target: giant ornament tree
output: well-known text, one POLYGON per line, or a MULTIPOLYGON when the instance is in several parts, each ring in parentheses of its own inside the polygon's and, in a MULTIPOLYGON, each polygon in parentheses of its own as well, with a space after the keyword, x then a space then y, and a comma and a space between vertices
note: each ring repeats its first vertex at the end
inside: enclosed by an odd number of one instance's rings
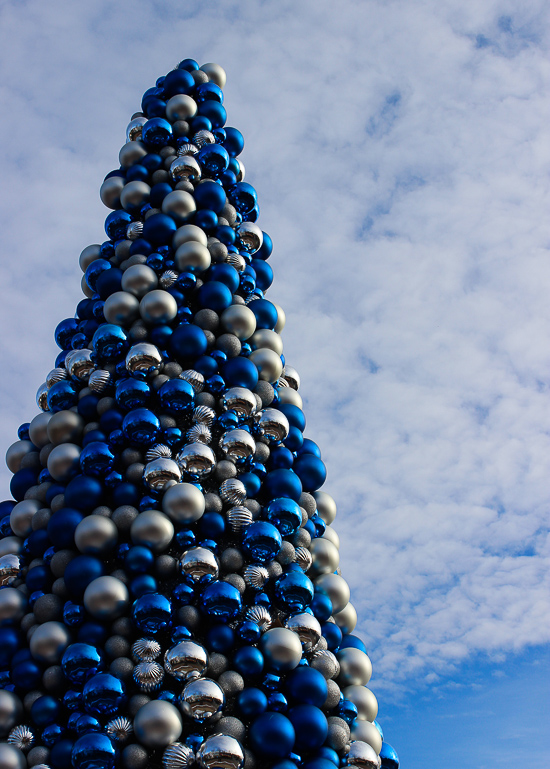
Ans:
POLYGON ((283 310, 265 297, 272 281, 270 237, 259 228, 257 191, 244 178, 242 133, 225 125, 224 72, 218 65, 185 60, 144 93, 140 111, 131 118, 117 168, 106 176, 99 194, 110 211, 105 222, 106 242, 86 247, 80 255, 83 297, 73 318, 60 321, 54 334, 61 351, 36 396, 40 413, 22 427, 7 453, 12 499, 1 503, 0 522, 0 769, 150 769, 255 769, 314 769, 398 767, 398 760, 377 723, 377 699, 368 687, 372 667, 361 640, 352 634, 357 619, 347 584, 340 574, 335 502, 320 489, 327 475, 318 446, 305 436, 299 373, 285 361, 280 333, 285 323, 283 310))

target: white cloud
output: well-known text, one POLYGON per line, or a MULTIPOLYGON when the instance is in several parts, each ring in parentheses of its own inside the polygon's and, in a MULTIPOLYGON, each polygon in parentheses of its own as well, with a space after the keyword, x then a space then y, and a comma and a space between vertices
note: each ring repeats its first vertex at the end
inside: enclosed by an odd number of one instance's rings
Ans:
POLYGON ((242 129, 247 145, 243 156, 249 179, 259 190, 263 226, 275 239, 273 296, 287 311, 286 355, 301 372, 310 436, 319 442, 330 473, 327 488, 338 501, 343 566, 375 664, 377 686, 403 684, 411 675, 442 673, 473 653, 497 654, 548 640, 547 533, 549 458, 549 270, 547 213, 549 143, 544 119, 547 75, 544 3, 535 1, 524 10, 505 0, 486 2, 301 2, 219 4, 127 2, 89 4, 27 1, 2 5, 0 41, 3 259, 0 263, 3 375, 1 409, 3 445, 13 442, 17 425, 34 415, 34 393, 54 361, 53 329, 61 318, 72 315, 79 293, 78 253, 88 243, 101 241, 104 215, 97 192, 104 174, 115 165, 127 121, 153 80, 185 56, 222 63, 229 75, 226 96, 230 124, 242 129))

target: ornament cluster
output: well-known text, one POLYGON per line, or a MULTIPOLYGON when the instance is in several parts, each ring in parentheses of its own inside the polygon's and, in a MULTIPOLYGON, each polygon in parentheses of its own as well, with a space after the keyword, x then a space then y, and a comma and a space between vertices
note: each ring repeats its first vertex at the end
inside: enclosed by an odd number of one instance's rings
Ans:
POLYGON ((13 499, 0 503, 0 738, 0 769, 187 769, 314 769, 398 767, 398 759, 377 724, 377 700, 368 687, 372 666, 361 640, 352 634, 357 620, 348 585, 340 574, 334 500, 320 489, 327 475, 318 446, 306 437, 298 371, 286 364, 281 337, 284 311, 264 296, 272 283, 271 240, 256 224, 260 212, 255 189, 244 178, 242 133, 226 125, 223 69, 186 60, 144 93, 140 110, 131 119, 117 169, 107 175, 99 195, 111 212, 105 221, 106 242, 82 250, 83 298, 74 316, 59 323, 54 336, 61 351, 36 396, 40 413, 19 429, 18 440, 6 451, 13 499))

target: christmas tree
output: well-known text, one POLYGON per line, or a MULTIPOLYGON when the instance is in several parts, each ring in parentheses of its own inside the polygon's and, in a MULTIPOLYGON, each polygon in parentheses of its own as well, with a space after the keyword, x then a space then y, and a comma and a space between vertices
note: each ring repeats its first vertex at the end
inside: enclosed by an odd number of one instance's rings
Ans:
POLYGON ((244 178, 242 133, 226 125, 223 91, 226 76, 221 66, 185 60, 144 93, 140 111, 132 116, 117 167, 101 184, 101 200, 111 211, 105 220, 106 242, 84 248, 80 256, 83 294, 73 318, 62 320, 54 331, 60 353, 36 396, 40 413, 19 428, 18 440, 6 451, 13 498, 0 504, 0 732, 0 769, 132 769, 201 767, 205 769, 314 769, 398 767, 398 759, 377 722, 377 700, 368 687, 372 667, 362 641, 352 633, 357 620, 348 585, 340 574, 334 500, 320 489, 327 475, 319 447, 306 436, 298 372, 285 361, 280 333, 286 320, 282 309, 265 297, 272 281, 270 237, 258 227, 259 207, 255 189, 244 178))

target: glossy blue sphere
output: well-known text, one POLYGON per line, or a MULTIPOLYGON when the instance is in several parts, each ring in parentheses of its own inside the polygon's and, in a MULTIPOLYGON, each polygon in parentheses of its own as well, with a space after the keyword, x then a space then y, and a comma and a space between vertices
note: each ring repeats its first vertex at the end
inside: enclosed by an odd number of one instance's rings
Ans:
POLYGON ((328 723, 325 715, 320 708, 310 705, 303 704, 292 708, 288 713, 288 717, 293 725, 296 735, 296 749, 299 751, 311 751, 317 749, 323 745, 328 733, 328 723))
POLYGON ((383 741, 382 747, 380 752, 380 756, 382 763, 382 769, 399 769, 399 759, 397 754, 394 748, 389 744, 383 741))
POLYGON ((159 149, 166 145, 172 139, 172 127, 168 121, 158 116, 147 121, 142 128, 142 141, 147 147, 154 150, 159 149))
POLYGON ((289 673, 286 682, 285 690, 292 699, 298 703, 312 705, 321 708, 325 702, 328 695, 328 689, 326 681, 323 675, 317 670, 313 668, 304 666, 300 666, 289 673))
POLYGON ((313 454, 301 454, 294 463, 293 469, 300 479, 304 490, 308 492, 316 491, 325 483, 327 473, 325 465, 322 460, 313 454))
MULTIPOLYGON (((71 754, 72 766, 76 769, 114 769, 116 753, 112 741, 104 734, 93 732, 82 735, 74 744, 71 754)), ((61 764, 59 769, 66 769, 66 765, 61 764)))
POLYGON ((132 410, 124 417, 122 429, 125 436, 132 444, 148 446, 152 444, 156 439, 160 431, 160 423, 157 416, 151 411, 147 409, 141 408, 132 410))
POLYGON ((112 241, 117 241, 125 238, 128 225, 134 220, 128 212, 121 210, 113 211, 106 217, 105 224, 105 231, 108 238, 112 241))
POLYGON ((87 712, 94 716, 111 716, 117 713, 125 702, 125 693, 124 686, 118 678, 108 673, 97 673, 87 680, 83 688, 83 700, 87 712))
POLYGON ((225 129, 226 137, 223 144, 231 157, 236 157, 244 150, 244 137, 240 131, 232 127, 226 127, 225 129))
POLYGON ((172 609, 170 600, 163 595, 155 593, 151 593, 142 596, 135 601, 132 610, 132 616, 135 624, 142 632, 154 635, 169 628, 171 624, 172 609))
POLYGON ((199 150, 195 158, 199 163, 205 177, 217 178, 228 168, 229 162, 229 156, 227 150, 222 146, 218 144, 207 144, 199 150))
POLYGON ((302 518, 301 510, 297 502, 286 497, 272 499, 264 508, 263 515, 267 520, 275 525, 283 537, 293 534, 301 524, 302 518))
POLYGON ((282 544, 282 538, 276 527, 271 523, 260 521, 255 521, 246 528, 242 541, 242 546, 245 553, 251 558, 256 561, 263 562, 273 559, 280 551, 282 544))
POLYGON ((201 609, 207 616, 214 617, 220 620, 227 621, 237 616, 241 610, 242 602, 240 593, 234 586, 229 583, 220 581, 216 581, 207 585, 203 590, 201 596, 201 609))
POLYGON ((115 361, 121 358, 126 352, 128 347, 126 334, 120 327, 113 324, 102 324, 94 334, 92 340, 92 349, 100 361, 105 362, 115 361))
POLYGON ((64 410, 68 410, 77 403, 78 395, 75 385, 71 382, 67 380, 61 380, 52 385, 48 392, 47 398, 48 408, 53 413, 64 410))
POLYGON ((302 492, 302 485, 300 480, 296 474, 290 469, 277 469, 268 473, 265 480, 265 489, 270 498, 288 497, 298 503, 302 492))
POLYGON ((125 410, 129 410, 145 406, 151 397, 151 387, 144 381, 130 377, 129 378, 119 379, 116 384, 115 398, 118 405, 125 410))
POLYGON ((80 465, 82 472, 86 475, 98 477, 103 477, 113 466, 115 460, 115 456, 106 443, 100 442, 90 442, 83 449, 80 456, 80 465))
POLYGON ((262 756, 272 758, 283 758, 288 755, 294 746, 296 735, 293 725, 287 717, 277 712, 265 712, 256 718, 250 728, 249 736, 252 749, 262 756))
POLYGON ((102 667, 102 658, 96 647, 85 643, 74 643, 67 647, 62 657, 61 666, 64 674, 71 683, 81 687, 89 677, 96 674, 102 667))
POLYGON ((258 382, 258 371, 254 363, 247 358, 241 356, 237 356, 228 360, 222 365, 222 376, 229 387, 245 387, 249 389, 254 389, 258 382))
POLYGON ((195 189, 194 194, 197 209, 212 209, 216 214, 220 214, 226 202, 226 195, 222 186, 212 181, 207 180, 199 183, 195 189))
POLYGON ((171 379, 163 384, 159 390, 158 395, 163 411, 176 414, 181 414, 190 412, 194 405, 194 391, 192 385, 185 380, 177 379, 171 379))
POLYGON ((302 612, 311 603, 314 592, 313 582, 301 571, 290 571, 280 575, 275 581, 274 588, 274 593, 276 601, 280 608, 290 612, 302 612))

